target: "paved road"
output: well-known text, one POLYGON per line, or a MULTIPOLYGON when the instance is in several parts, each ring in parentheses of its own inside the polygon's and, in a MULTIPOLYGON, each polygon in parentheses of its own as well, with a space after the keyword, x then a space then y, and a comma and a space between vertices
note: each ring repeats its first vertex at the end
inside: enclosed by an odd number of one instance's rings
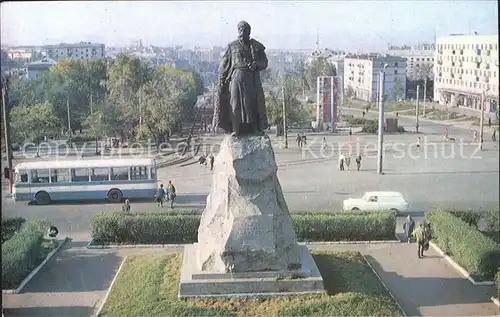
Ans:
MULTIPOLYGON (((424 144, 419 153, 416 149, 413 135, 386 135, 387 148, 384 165, 385 175, 376 175, 376 135, 353 136, 350 142, 348 136, 330 135, 326 136, 329 143, 328 151, 321 156, 321 136, 316 139, 310 137, 308 147, 301 151, 293 142, 288 149, 280 148, 281 141, 273 138, 279 170, 278 175, 291 211, 318 210, 339 211, 343 199, 364 195, 364 191, 377 190, 397 190, 404 194, 412 207, 411 213, 415 216, 421 216, 423 211, 434 206, 445 206, 461 208, 486 208, 499 205, 499 185, 498 150, 492 147, 481 153, 476 153, 476 146, 444 143, 437 140, 424 144), (361 172, 352 171, 340 172, 337 166, 338 148, 342 147, 345 152, 350 145, 353 153, 360 149, 364 157, 361 172)), ((119 209, 120 205, 99 203, 93 204, 59 204, 47 206, 28 206, 23 202, 15 203, 8 199, 2 199, 2 215, 47 218, 60 228, 61 234, 83 241, 89 239, 89 220, 94 213, 119 209)), ((192 207, 203 207, 212 183, 212 172, 193 161, 187 163, 160 169, 158 175, 161 182, 173 181, 179 193, 178 200, 179 206, 192 207)), ((152 203, 131 201, 133 210, 144 210, 152 207, 152 203)), ((217 143, 220 138, 211 142, 217 143)))

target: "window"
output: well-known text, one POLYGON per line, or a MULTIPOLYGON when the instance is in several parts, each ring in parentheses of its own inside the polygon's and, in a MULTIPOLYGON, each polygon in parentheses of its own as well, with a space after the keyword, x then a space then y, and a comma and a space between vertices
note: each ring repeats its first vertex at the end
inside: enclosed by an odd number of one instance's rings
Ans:
POLYGON ((139 166, 137 167, 133 166, 135 167, 130 167, 130 179, 133 180, 143 180, 148 179, 148 170, 146 166, 139 166))
POLYGON ((49 173, 49 169, 40 169, 38 170, 31 170, 31 183, 49 183, 50 176, 49 173))
POLYGON ((377 202, 378 200, 377 196, 372 196, 370 197, 369 197, 368 201, 371 202, 377 202))
POLYGON ((151 174, 151 178, 152 180, 156 180, 156 169, 152 167, 150 169, 151 174))
POLYGON ((128 180, 129 178, 128 172, 128 168, 126 167, 114 167, 116 168, 111 168, 111 180, 128 180))
POLYGON ((68 169, 52 169, 51 172, 51 181, 52 183, 65 182, 69 182, 71 181, 70 174, 70 170, 68 169))
POLYGON ((73 182, 88 182, 89 180, 89 170, 86 168, 78 168, 74 169, 71 169, 71 177, 73 182))
POLYGON ((91 181, 108 181, 109 179, 109 168, 91 168, 90 171, 91 181))
POLYGON ((28 172, 25 170, 19 170, 17 174, 16 172, 16 177, 15 182, 16 184, 21 183, 28 183, 28 172))

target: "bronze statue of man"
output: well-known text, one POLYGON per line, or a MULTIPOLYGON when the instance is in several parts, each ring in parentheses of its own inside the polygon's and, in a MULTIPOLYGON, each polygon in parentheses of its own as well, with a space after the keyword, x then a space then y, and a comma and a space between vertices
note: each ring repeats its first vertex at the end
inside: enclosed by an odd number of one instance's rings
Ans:
POLYGON ((230 43, 220 63, 219 72, 217 100, 215 112, 215 125, 220 128, 225 132, 237 136, 262 134, 268 127, 268 123, 266 111, 264 93, 260 77, 260 71, 265 70, 268 64, 264 45, 254 39, 250 38, 251 26, 246 22, 242 21, 238 23, 238 39, 230 43))

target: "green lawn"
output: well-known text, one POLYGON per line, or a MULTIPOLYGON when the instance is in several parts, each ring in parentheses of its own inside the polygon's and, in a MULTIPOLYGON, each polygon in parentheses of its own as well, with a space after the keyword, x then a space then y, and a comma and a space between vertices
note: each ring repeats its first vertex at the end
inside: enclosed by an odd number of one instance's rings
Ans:
POLYGON ((389 101, 384 103, 384 112, 398 112, 407 111, 412 109, 415 110, 416 108, 415 104, 410 102, 403 101, 399 102, 389 101))
POLYGON ((322 274, 328 294, 264 299, 202 299, 181 300, 177 298, 178 287, 182 260, 182 253, 167 253, 128 257, 105 305, 100 316, 132 317, 143 316, 253 316, 390 316, 402 316, 393 300, 387 295, 385 290, 359 253, 354 252, 336 253, 313 252, 315 260, 322 274))

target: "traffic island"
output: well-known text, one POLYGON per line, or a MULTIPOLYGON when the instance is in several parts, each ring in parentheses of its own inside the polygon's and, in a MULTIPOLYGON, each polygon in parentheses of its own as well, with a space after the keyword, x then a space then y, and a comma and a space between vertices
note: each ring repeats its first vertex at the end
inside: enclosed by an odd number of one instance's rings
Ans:
POLYGON ((227 299, 223 298, 211 299, 179 299, 178 295, 183 257, 181 253, 167 253, 127 257, 121 267, 104 303, 97 316, 118 316, 122 317, 151 316, 316 316, 403 316, 396 303, 390 296, 370 268, 361 254, 357 252, 334 253, 330 252, 312 252, 312 256, 323 278, 325 294, 271 297, 259 296, 227 299))

